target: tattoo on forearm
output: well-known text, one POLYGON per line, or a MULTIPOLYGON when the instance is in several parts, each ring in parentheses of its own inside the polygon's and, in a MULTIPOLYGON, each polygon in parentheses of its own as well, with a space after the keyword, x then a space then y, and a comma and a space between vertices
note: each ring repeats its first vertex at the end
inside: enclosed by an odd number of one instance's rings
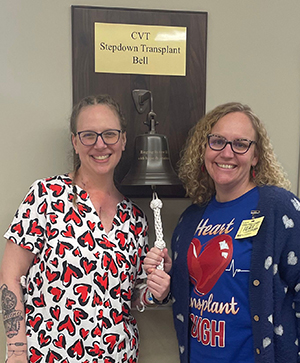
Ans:
POLYGON ((2 302, 3 321, 7 337, 11 338, 19 333, 20 327, 20 321, 23 320, 22 311, 20 310, 16 310, 17 301, 17 297, 14 292, 10 291, 5 284, 1 286, 2 293, 1 304, 2 302))
POLYGON ((8 343, 7 346, 23 346, 27 345, 27 343, 21 342, 16 342, 14 343, 8 343))
MULTIPOLYGON (((27 355, 27 350, 21 349, 23 350, 12 350, 8 349, 7 352, 7 358, 11 358, 13 355, 17 357, 21 357, 23 355, 27 355)), ((22 360, 16 360, 16 363, 24 361, 22 360)), ((6 362, 9 360, 4 361, 6 362)))

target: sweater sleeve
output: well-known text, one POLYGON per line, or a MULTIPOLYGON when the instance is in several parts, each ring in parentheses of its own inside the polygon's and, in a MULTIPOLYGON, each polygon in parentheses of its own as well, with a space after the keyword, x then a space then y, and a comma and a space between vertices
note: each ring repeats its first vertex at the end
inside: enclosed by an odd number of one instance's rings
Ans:
MULTIPOLYGON (((276 238, 277 244, 274 249, 276 250, 278 244, 279 246, 282 239, 283 243, 282 248, 280 251, 280 257, 278 267, 278 273, 283 282, 286 295, 289 291, 293 297, 292 305, 295 311, 297 330, 298 347, 300 342, 300 202, 298 198, 291 193, 287 193, 288 198, 281 202, 281 203, 277 217, 278 223, 276 226, 277 233, 276 238)), ((298 349, 298 362, 300 362, 299 347, 298 349)))

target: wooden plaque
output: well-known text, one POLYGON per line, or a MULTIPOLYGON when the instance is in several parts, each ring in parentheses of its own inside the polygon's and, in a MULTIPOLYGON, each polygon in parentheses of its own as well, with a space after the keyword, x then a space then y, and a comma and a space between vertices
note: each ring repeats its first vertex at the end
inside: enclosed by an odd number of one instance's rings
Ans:
MULTIPOLYGON (((149 110, 141 114, 137 110, 133 100, 132 91, 136 89, 151 90, 153 98, 153 110, 157 116, 156 133, 165 135, 168 139, 171 162, 175 170, 180 154, 190 128, 205 114, 206 92, 206 64, 207 42, 207 12, 193 12, 129 9, 77 6, 72 6, 72 54, 73 76, 73 100, 74 104, 87 95, 102 93, 109 94, 119 102, 127 121, 127 145, 121 161, 117 168, 115 176, 117 185, 124 194, 130 197, 149 197, 152 193, 151 187, 122 187, 119 183, 128 172, 133 161, 134 145, 136 135, 148 133, 148 127, 144 125, 149 110), (147 74, 109 73, 95 72, 95 23, 126 24, 146 26, 175 27, 181 27, 186 28, 186 71, 184 76, 147 74)), ((185 196, 182 186, 157 186, 158 196, 175 198, 185 196)))

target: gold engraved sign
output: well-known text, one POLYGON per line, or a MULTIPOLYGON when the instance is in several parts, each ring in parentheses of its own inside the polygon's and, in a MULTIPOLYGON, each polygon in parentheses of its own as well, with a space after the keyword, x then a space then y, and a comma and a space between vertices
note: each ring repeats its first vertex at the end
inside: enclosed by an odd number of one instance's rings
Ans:
POLYGON ((124 24, 106 23, 99 23, 95 22, 95 73, 102 73, 137 74, 186 76, 186 51, 187 27, 178 27, 124 24))

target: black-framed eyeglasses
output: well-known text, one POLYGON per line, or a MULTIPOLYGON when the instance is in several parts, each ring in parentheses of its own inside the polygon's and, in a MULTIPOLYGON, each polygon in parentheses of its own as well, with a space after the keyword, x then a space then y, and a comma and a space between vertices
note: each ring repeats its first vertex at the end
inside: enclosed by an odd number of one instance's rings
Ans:
POLYGON ((208 144, 211 149, 215 151, 219 151, 223 150, 226 146, 228 144, 230 144, 232 151, 237 154, 244 154, 248 151, 252 144, 256 144, 256 141, 254 141, 242 138, 233 140, 234 141, 229 141, 224 137, 219 135, 213 134, 208 134, 207 139, 208 137, 208 144))
POLYGON ((98 133, 94 131, 88 131, 90 130, 85 131, 81 131, 77 133, 82 144, 86 146, 92 146, 96 144, 99 136, 100 136, 104 144, 109 145, 113 145, 117 143, 119 141, 121 132, 123 132, 122 130, 114 129, 110 129, 104 131, 100 133, 98 133))

